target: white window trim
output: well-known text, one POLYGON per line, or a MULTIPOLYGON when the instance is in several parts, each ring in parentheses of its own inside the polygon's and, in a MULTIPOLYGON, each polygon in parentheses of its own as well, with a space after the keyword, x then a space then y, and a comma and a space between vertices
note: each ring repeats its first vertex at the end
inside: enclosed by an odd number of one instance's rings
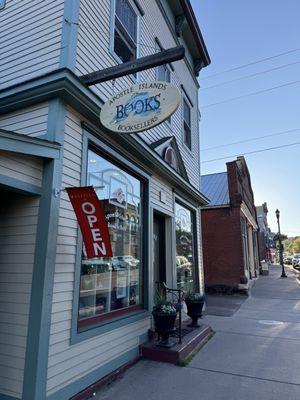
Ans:
POLYGON ((181 116, 182 124, 181 122, 182 128, 182 144, 185 150, 193 157, 194 157, 193 150, 192 152, 193 146, 193 142, 194 142, 193 138, 192 121, 192 112, 193 106, 187 96, 185 95, 183 89, 181 92, 181 116), (191 126, 190 125, 191 131, 191 149, 187 146, 184 140, 184 100, 188 104, 190 108, 190 112, 191 126))
MULTIPOLYGON (((116 1, 117 0, 111 0, 111 4, 110 27, 109 48, 109 52, 114 59, 118 64, 122 64, 123 62, 117 54, 115 53, 114 48, 114 39, 115 23, 116 1)), ((129 0, 130 5, 136 14, 137 18, 137 29, 136 42, 137 40, 136 49, 136 58, 140 58, 140 32, 141 34, 140 23, 141 15, 139 11, 133 1, 134 0, 129 0)), ((138 72, 135 78, 133 74, 131 75, 126 75, 135 83, 139 81, 140 73, 138 72)))

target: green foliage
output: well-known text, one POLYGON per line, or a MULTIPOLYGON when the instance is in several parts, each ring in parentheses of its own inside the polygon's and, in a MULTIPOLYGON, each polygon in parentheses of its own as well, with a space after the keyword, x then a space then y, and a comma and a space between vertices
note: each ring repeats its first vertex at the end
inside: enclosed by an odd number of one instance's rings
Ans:
POLYGON ((296 237, 292 242, 290 246, 290 250, 294 253, 300 253, 300 237, 296 237))

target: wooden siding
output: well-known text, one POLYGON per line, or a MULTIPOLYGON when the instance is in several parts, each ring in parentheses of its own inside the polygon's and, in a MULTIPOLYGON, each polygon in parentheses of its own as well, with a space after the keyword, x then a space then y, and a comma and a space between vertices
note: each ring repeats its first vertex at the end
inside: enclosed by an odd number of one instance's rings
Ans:
POLYGON ((30 0, 26 1, 18 0, 6 0, 6 7, 0 13, 0 45, 1 49, 0 68, 0 90, 15 84, 49 72, 59 67, 59 63, 61 47, 61 37, 64 6, 64 0, 30 0))
MULTIPOLYGON (((137 347, 140 335, 145 333, 149 326, 149 318, 123 327, 73 345, 70 344, 72 309, 77 238, 78 230, 76 218, 66 193, 62 191, 61 196, 59 215, 59 225, 57 241, 57 250, 54 283, 48 368, 47 395, 52 394, 74 381, 129 350, 137 347)), ((81 122, 83 118, 68 107, 65 130, 62 186, 80 186, 82 147, 82 131, 81 122)))
POLYGON ((150 187, 150 200, 154 208, 157 206, 163 211, 165 211, 169 213, 173 213, 174 211, 174 205, 173 194, 172 190, 168 184, 162 181, 159 177, 155 176, 151 176, 150 187), (164 193, 166 198, 164 203, 161 200, 161 192, 163 192, 164 193))
MULTIPOLYGON (((100 2, 87 0, 82 0, 80 4, 80 10, 77 51, 76 75, 80 75, 115 65, 119 63, 110 52, 110 29, 111 15, 110 0, 104 0, 100 2)), ((195 187, 199 189, 200 174, 199 155, 199 145, 197 88, 193 78, 187 66, 183 60, 172 64, 175 70, 171 72, 171 80, 182 94, 181 83, 193 104, 191 111, 192 145, 192 152, 183 143, 183 116, 182 103, 171 119, 171 126, 166 122, 157 127, 140 134, 147 143, 151 143, 165 136, 175 136, 191 183, 195 187)), ((139 0, 140 4, 145 12, 144 16, 140 17, 140 40, 139 51, 141 57, 152 54, 156 51, 155 37, 158 37, 164 48, 169 48, 177 45, 155 1, 139 0)), ((93 91, 105 100, 115 92, 135 82, 130 77, 116 79, 114 87, 112 81, 92 86, 93 91)), ((156 69, 151 69, 138 73, 138 81, 156 80, 156 69)))
POLYGON ((38 137, 47 134, 48 108, 48 103, 42 103, 36 105, 21 109, 11 113, 5 114, 0 116, 0 128, 33 137, 38 137))
MULTIPOLYGON (((23 374, 24 370, 27 332, 28 318, 34 257, 39 199, 35 198, 24 197, 16 194, 11 195, 0 205, 0 360, 0 393, 17 398, 22 398, 23 374)), ((3 190, 0 197, 3 199, 3 190)))
POLYGON ((37 186, 41 187, 42 183, 43 163, 42 159, 32 156, 9 152, 4 151, 0 151, 0 175, 3 175, 12 178, 37 186))

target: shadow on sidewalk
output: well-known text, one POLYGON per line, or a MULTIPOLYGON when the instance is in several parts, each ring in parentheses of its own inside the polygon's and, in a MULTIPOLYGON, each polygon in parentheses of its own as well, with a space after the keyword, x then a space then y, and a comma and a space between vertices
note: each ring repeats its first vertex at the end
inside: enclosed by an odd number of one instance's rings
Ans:
POLYGON ((241 306, 248 297, 246 296, 235 294, 237 295, 206 295, 207 302, 206 307, 205 315, 211 315, 229 317, 233 315, 237 311, 238 311, 241 306))

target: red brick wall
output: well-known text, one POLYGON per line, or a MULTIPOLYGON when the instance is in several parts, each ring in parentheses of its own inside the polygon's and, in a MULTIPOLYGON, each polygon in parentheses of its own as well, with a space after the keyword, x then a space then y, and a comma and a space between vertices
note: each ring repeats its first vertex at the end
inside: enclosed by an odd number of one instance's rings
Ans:
POLYGON ((258 239, 259 253, 259 257, 260 261, 262 260, 266 260, 266 249, 264 236, 264 232, 258 232, 258 239))
POLYGON ((208 209, 202 209, 201 213, 202 231, 203 254, 204 274, 204 281, 207 286, 222 284, 232 286, 237 286, 240 282, 240 276, 244 274, 244 267, 242 243, 240 219, 240 207, 228 208, 208 209))

